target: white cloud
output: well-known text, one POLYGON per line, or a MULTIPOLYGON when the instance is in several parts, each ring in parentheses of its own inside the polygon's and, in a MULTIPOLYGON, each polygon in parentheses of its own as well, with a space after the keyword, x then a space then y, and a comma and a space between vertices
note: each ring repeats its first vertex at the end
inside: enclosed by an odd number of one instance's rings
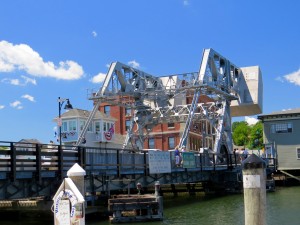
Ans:
POLYGON ((284 79, 283 78, 279 76, 280 77, 276 77, 275 80, 280 82, 284 83, 284 79))
POLYGON ((20 86, 20 81, 21 80, 17 79, 3 78, 1 81, 1 82, 9 84, 18 86, 19 84, 20 86))
POLYGON ((189 1, 190 0, 184 0, 183 3, 184 6, 186 6, 190 4, 189 1))
POLYGON ((35 100, 33 96, 26 94, 24 95, 21 96, 21 97, 28 100, 32 102, 35 102, 35 100))
POLYGON ((248 124, 249 125, 255 125, 259 120, 255 118, 246 116, 245 119, 245 120, 248 124))
POLYGON ((21 77, 24 79, 25 85, 29 83, 34 84, 32 85, 37 85, 37 83, 35 79, 27 77, 22 75, 21 77))
POLYGON ((18 79, 5 78, 1 80, 1 82, 13 85, 20 86, 25 86, 29 83, 34 84, 32 85, 36 85, 37 84, 36 80, 25 76, 22 76, 20 77, 24 79, 22 81, 18 79))
POLYGON ((5 108, 5 106, 4 105, 0 105, 0 110, 5 108))
POLYGON ((300 68, 299 70, 283 76, 287 81, 296 85, 300 86, 300 68))
POLYGON ((140 64, 134 60, 130 61, 127 63, 132 67, 137 69, 140 68, 140 64))
POLYGON ((96 75, 91 79, 89 80, 93 83, 102 83, 104 80, 106 76, 106 74, 102 73, 100 73, 96 75))
POLYGON ((286 109, 282 109, 282 111, 287 111, 292 109, 290 108, 286 109))
POLYGON ((96 31, 92 31, 92 33, 93 37, 97 37, 97 35, 96 31))
POLYGON ((17 109, 21 109, 24 107, 22 106, 20 101, 15 101, 11 103, 10 102, 10 106, 17 109))
POLYGON ((24 71, 29 74, 33 76, 42 77, 50 77, 58 79, 71 80, 80 79, 84 74, 83 70, 81 66, 75 62, 70 60, 59 62, 58 66, 51 62, 52 61, 44 62, 42 57, 35 51, 29 46, 25 44, 14 45, 6 41, 0 41, 0 72, 11 72, 17 70, 24 71))

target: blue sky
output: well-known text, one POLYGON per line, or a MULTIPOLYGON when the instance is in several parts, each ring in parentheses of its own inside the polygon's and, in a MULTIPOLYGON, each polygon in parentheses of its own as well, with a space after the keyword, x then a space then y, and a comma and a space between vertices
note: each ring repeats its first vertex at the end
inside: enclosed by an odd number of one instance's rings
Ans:
POLYGON ((45 143, 54 140, 54 128, 56 124, 52 121, 58 114, 58 97, 69 98, 74 108, 92 110, 92 102, 87 99, 87 93, 92 89, 99 90, 101 78, 107 71, 107 67, 111 62, 118 61, 134 66, 146 72, 157 76, 178 73, 199 71, 203 48, 212 48, 230 60, 238 67, 259 65, 263 74, 264 92, 263 114, 267 113, 300 107, 300 47, 299 40, 300 34, 299 17, 300 1, 281 1, 195 0, 153 0, 149 1, 135 0, 100 0, 72 1, 46 0, 42 1, 30 0, 2 0, 0 11, 0 141, 18 141, 25 138, 35 138, 45 143))

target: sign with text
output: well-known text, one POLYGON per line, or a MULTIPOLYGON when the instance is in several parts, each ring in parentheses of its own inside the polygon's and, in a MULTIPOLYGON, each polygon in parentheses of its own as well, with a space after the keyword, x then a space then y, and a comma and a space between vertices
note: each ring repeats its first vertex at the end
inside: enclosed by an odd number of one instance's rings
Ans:
POLYGON ((70 203, 69 199, 65 199, 67 200, 60 200, 58 206, 56 218, 58 220, 58 224, 61 225, 70 225, 70 203))
POLYGON ((190 152, 182 152, 183 168, 196 168, 195 160, 195 156, 194 153, 190 152))
POLYGON ((260 188, 261 186, 260 179, 260 175, 243 175, 243 187, 246 188, 260 188))
POLYGON ((153 150, 149 151, 148 152, 149 166, 149 170, 150 174, 163 173, 170 173, 171 171, 171 167, 170 154, 169 152, 161 151, 151 151, 153 150))

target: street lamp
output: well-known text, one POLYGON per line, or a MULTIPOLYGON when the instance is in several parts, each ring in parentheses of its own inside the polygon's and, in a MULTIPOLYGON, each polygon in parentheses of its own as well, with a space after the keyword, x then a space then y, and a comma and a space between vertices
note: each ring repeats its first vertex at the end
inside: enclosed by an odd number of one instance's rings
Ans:
POLYGON ((62 132, 61 131, 62 122, 61 117, 61 109, 64 103, 64 102, 68 101, 67 102, 64 108, 65 109, 73 109, 72 105, 70 103, 69 99, 65 99, 58 97, 59 111, 58 125, 59 127, 59 145, 61 145, 62 144, 61 135, 62 132))

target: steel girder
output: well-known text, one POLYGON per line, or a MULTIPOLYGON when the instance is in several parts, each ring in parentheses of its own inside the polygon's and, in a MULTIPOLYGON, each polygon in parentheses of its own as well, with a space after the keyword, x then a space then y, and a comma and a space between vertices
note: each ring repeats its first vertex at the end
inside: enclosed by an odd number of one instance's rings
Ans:
MULTIPOLYGON (((119 62, 112 63, 109 69, 102 86, 98 92, 93 95, 90 99, 95 101, 95 106, 86 125, 86 129, 101 102, 105 102, 112 105, 117 105, 127 107, 134 109, 134 114, 130 128, 128 131, 123 147, 127 147, 133 138, 137 139, 137 147, 142 148, 145 139, 154 126, 160 123, 183 122, 186 124, 181 138, 180 145, 186 144, 191 125, 195 122, 202 120, 207 121, 215 130, 214 139, 215 141, 214 146, 202 146, 209 147, 216 153, 220 153, 222 144, 230 153, 232 149, 231 130, 230 101, 239 99, 237 90, 239 83, 239 77, 242 76, 241 70, 225 58, 212 49, 204 49, 203 56, 199 72, 195 72, 171 75, 159 77, 151 75, 142 71, 119 62), (187 104, 186 99, 190 97, 193 99, 191 104, 187 104), (200 100, 204 95, 205 101, 200 100)), ((78 140, 79 144, 82 138, 85 134, 85 128, 78 140)))

